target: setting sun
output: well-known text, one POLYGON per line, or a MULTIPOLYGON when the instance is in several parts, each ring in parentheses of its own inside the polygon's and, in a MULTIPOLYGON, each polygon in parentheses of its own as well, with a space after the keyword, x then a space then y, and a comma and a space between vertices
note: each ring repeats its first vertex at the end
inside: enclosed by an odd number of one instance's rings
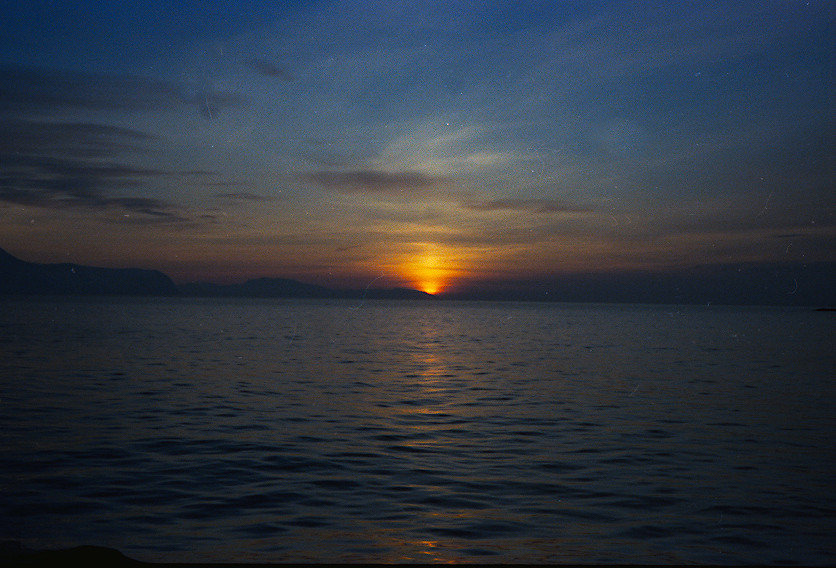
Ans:
POLYGON ((427 294, 434 295, 439 291, 440 287, 437 283, 433 282, 423 282, 419 287, 420 290, 427 293, 427 294))
POLYGON ((442 255, 434 251, 428 251, 407 258, 402 265, 401 270, 404 276, 415 288, 432 295, 444 290, 449 280, 451 271, 442 255))

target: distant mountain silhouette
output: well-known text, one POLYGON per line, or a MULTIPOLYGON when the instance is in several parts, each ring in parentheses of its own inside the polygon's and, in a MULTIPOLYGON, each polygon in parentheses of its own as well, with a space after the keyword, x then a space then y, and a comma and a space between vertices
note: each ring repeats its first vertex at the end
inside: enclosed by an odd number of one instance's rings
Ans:
POLYGON ((435 296, 417 290, 404 288, 382 289, 370 288, 349 290, 333 289, 284 278, 257 278, 238 284, 189 283, 178 288, 169 277, 157 270, 99 268, 68 263, 58 264, 39 264, 22 261, 0 248, 0 295, 116 295, 271 298, 318 298, 327 299, 456 300, 694 304, 836 306, 836 262, 778 264, 756 263, 698 266, 665 272, 615 272, 595 274, 568 274, 560 277, 490 284, 435 296))
POLYGON ((394 288, 390 289, 378 289, 354 290, 349 292, 352 298, 383 299, 414 299, 418 300, 434 298, 435 296, 419 290, 403 288, 394 288))
POLYGON ((300 282, 292 279, 264 277, 250 280, 240 284, 222 285, 202 282, 185 284, 181 288, 182 293, 187 296, 210 297, 290 298, 371 299, 427 299, 433 296, 421 291, 403 288, 383 289, 348 290, 339 290, 300 282))
POLYGON ((395 299, 425 299, 433 296, 420 291, 401 288, 387 289, 337 290, 283 278, 256 278, 240 284, 222 285, 202 282, 186 284, 178 288, 168 276, 159 271, 132 268, 124 269, 100 268, 69 263, 51 264, 42 264, 27 262, 17 258, 0 247, 0 295, 108 295, 226 297, 268 298, 395 299))
POLYGON ((26 262, 15 257, 4 250, 0 248, 0 295, 121 295, 166 296, 180 295, 180 291, 169 277, 157 270, 99 268, 68 263, 54 264, 42 264, 26 262))
POLYGON ((182 293, 188 296, 211 297, 303 297, 314 298, 330 298, 335 296, 336 291, 323 287, 302 283, 294 280, 281 278, 265 278, 251 279, 241 284, 222 285, 202 282, 184 284, 181 288, 182 293))

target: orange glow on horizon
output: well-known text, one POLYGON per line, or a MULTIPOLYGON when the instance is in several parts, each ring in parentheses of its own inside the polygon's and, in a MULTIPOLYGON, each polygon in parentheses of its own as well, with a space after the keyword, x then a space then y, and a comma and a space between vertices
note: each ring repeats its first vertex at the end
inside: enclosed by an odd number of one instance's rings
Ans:
POLYGON ((415 288, 429 294, 434 295, 446 289, 453 270, 447 267, 444 257, 433 249, 428 250, 422 254, 411 256, 402 263, 399 271, 403 274, 404 278, 415 288))
POLYGON ((427 293, 427 294, 434 295, 439 291, 440 287, 437 283, 431 282, 423 282, 419 287, 420 290, 427 293))

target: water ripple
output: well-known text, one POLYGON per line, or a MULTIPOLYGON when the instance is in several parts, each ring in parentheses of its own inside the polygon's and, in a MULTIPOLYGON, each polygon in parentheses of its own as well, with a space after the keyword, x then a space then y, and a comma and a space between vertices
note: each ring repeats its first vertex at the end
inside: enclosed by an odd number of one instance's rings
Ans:
POLYGON ((145 561, 234 562, 245 549, 247 561, 290 562, 716 563, 827 563, 836 557, 831 472, 835 469, 831 330, 795 312, 678 310, 677 318, 652 307, 368 303, 359 311, 338 302, 200 302, 177 300, 163 307, 117 300, 89 305, 90 318, 78 320, 78 306, 23 303, 0 314, 0 364, 5 382, 0 419, 3 538, 52 547, 102 543, 145 561), (717 329, 738 333, 735 344, 719 344, 717 329))

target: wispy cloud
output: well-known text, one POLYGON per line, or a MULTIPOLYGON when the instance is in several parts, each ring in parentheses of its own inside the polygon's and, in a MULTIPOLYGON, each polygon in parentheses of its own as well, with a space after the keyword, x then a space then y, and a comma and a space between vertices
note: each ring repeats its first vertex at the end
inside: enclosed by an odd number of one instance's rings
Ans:
POLYGON ((274 62, 258 58, 253 58, 246 61, 247 66, 257 73, 266 77, 274 78, 286 81, 290 81, 294 79, 293 75, 281 66, 274 62))
POLYGON ((589 211, 583 208, 560 202, 562 201, 547 199, 526 199, 506 198, 477 203, 472 203, 465 205, 469 209, 479 211, 500 211, 504 210, 515 211, 524 211, 536 213, 575 213, 589 211))
MULTIPOLYGON (((51 209, 84 209, 91 210, 114 209, 159 220, 178 221, 183 220, 170 202, 138 195, 120 195, 127 190, 141 191, 148 181, 179 174, 156 168, 149 168, 127 164, 117 159, 121 154, 132 153, 143 154, 150 151, 146 144, 156 138, 136 130, 90 123, 53 123, 3 119, 0 123, 0 202, 51 209)), ((186 172, 187 177, 196 172, 186 172)))
POLYGON ((376 167, 389 171, 397 169, 429 172, 435 176, 469 175, 475 172, 506 166, 521 158, 514 152, 496 149, 488 140, 491 134, 486 127, 473 125, 453 126, 441 116, 405 123, 399 128, 400 132, 382 148, 374 163, 376 167))
POLYGON ((157 137, 137 130, 89 122, 50 122, 14 119, 0 119, 0 152, 31 155, 45 155, 82 158, 109 156, 115 153, 148 153, 148 143, 156 141, 157 137))
POLYGON ((0 155, 3 165, 0 171, 0 202, 47 208, 82 208, 93 209, 116 208, 163 218, 175 218, 171 205, 164 201, 150 198, 114 196, 112 191, 137 186, 146 178, 166 175, 163 171, 136 167, 115 163, 92 164, 85 161, 47 157, 27 156, 5 153, 0 155))
POLYGON ((231 192, 229 193, 221 193, 215 194, 215 197, 223 199, 235 200, 248 201, 265 201, 270 199, 268 197, 248 192, 231 192))
POLYGON ((0 67, 0 114, 39 113, 52 113, 60 109, 70 109, 133 111, 160 111, 190 105, 206 118, 213 118, 224 109, 241 105, 244 99, 236 94, 218 91, 202 86, 194 86, 138 76, 23 67, 0 67))
POLYGON ((155 153, 159 138, 139 130, 91 122, 55 122, 8 118, 0 120, 0 202, 56 210, 115 210, 123 212, 125 216, 136 215, 136 222, 179 222, 187 220, 176 205, 168 201, 145 195, 149 186, 168 178, 183 179, 213 177, 218 174, 205 170, 178 171, 129 163, 138 156, 144 158, 155 153))
POLYGON ((445 182, 446 178, 427 175, 416 171, 410 171, 388 172, 372 170, 355 170, 342 172, 323 171, 305 174, 303 178, 326 188, 347 192, 368 191, 385 193, 390 192, 417 191, 428 189, 435 184, 445 182))

